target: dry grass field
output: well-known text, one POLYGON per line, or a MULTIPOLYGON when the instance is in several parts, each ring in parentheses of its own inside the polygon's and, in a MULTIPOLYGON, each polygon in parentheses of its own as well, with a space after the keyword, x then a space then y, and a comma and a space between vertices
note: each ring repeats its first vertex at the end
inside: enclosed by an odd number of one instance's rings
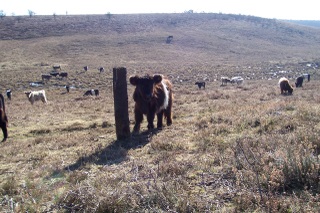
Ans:
MULTIPOLYGON (((6 108, 9 121, 9 137, 7 141, 0 143, 0 212, 318 212, 320 208, 320 92, 319 76, 320 54, 320 30, 279 21, 248 16, 217 14, 172 14, 118 15, 107 14, 98 16, 61 16, 5 17, 0 20, 0 88, 2 95, 8 87, 12 90, 12 101, 6 99, 6 108), (128 75, 164 73, 172 81, 174 90, 173 125, 159 130, 147 131, 146 118, 142 124, 142 132, 124 141, 116 141, 112 84, 112 71, 113 67, 126 67, 128 75), (295 88, 291 96, 279 95, 278 78, 287 76, 294 85, 294 79, 304 73, 311 73, 311 82, 304 81, 303 88, 295 88), (54 64, 60 64, 63 70, 69 73, 68 79, 53 78, 40 87, 31 87, 29 83, 41 81, 41 74, 49 74, 54 64), (37 102, 31 106, 23 91, 46 89, 48 104, 37 102), (242 76, 246 81, 241 85, 220 86, 220 76, 242 76), (100 97, 83 97, 85 90, 100 89, 100 97), (200 90, 194 83, 200 80, 206 82, 206 88, 200 90), (167 45, 166 38, 170 35, 174 36, 172 42, 167 45), (106 69, 104 73, 97 72, 100 65, 106 69), (64 89, 67 84, 71 86, 70 94, 64 89), (82 70, 88 64, 89 71, 82 70)), ((134 123, 132 92, 134 88, 128 84, 130 129, 134 123)))

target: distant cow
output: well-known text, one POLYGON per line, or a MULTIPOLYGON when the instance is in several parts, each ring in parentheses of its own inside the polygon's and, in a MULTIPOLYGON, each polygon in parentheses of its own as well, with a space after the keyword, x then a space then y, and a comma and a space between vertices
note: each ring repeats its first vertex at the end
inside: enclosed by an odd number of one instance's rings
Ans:
POLYGON ((238 76, 234 77, 233 76, 230 80, 231 83, 234 84, 232 83, 237 83, 239 85, 243 83, 244 79, 242 77, 238 76))
POLYGON ((63 77, 68 78, 68 73, 66 72, 60 72, 59 75, 60 77, 65 78, 63 77))
POLYGON ((71 86, 67 85, 65 87, 68 93, 69 93, 70 89, 70 87, 71 86))
POLYGON ((130 83, 136 87, 133 94, 133 98, 135 102, 135 106, 134 110, 135 116, 135 125, 133 131, 135 132, 139 132, 141 123, 143 119, 143 115, 147 115, 148 126, 147 126, 149 130, 154 128, 153 120, 154 121, 155 114, 157 114, 157 128, 162 128, 163 124, 163 114, 166 118, 167 124, 168 126, 172 124, 172 108, 173 98, 172 85, 170 81, 161 75, 155 75, 151 76, 147 75, 143 77, 135 76, 131 76, 129 79, 130 83))
POLYGON ((42 81, 47 81, 51 79, 52 77, 52 75, 43 74, 41 75, 42 81))
POLYGON ((172 39, 173 41, 173 36, 168 36, 166 42, 167 44, 171 43, 172 39))
POLYGON ((84 71, 88 71, 89 70, 88 66, 84 66, 83 69, 84 67, 84 71))
POLYGON ((308 82, 310 82, 310 74, 303 74, 304 78, 307 78, 308 82))
POLYGON ((90 89, 92 90, 87 90, 84 94, 83 96, 91 96, 96 95, 94 96, 99 96, 99 90, 97 89, 90 89))
POLYGON ((7 89, 6 92, 7 97, 10 101, 11 100, 11 96, 12 94, 11 89, 7 89))
POLYGON ((202 86, 205 90, 205 82, 196 82, 195 85, 198 85, 198 87, 200 90, 202 86))
POLYGON ((55 71, 51 71, 49 74, 52 76, 57 77, 59 74, 59 72, 55 71))
POLYGON ((299 76, 296 80, 295 84, 297 88, 298 87, 302 87, 303 82, 304 78, 304 76, 299 76))
POLYGON ((230 82, 230 78, 226 77, 221 77, 221 86, 227 85, 228 82, 230 82))
POLYGON ((101 68, 98 68, 99 72, 101 73, 105 71, 103 67, 99 67, 101 68))
POLYGON ((37 91, 30 91, 24 92, 26 95, 31 104, 33 105, 35 101, 37 101, 41 100, 43 103, 47 103, 47 99, 46 97, 45 90, 41 90, 37 91))
POLYGON ((55 70, 59 70, 57 69, 61 70, 61 66, 59 65, 53 65, 53 69, 55 70))
POLYGON ((6 140, 8 137, 7 127, 8 125, 8 120, 5 109, 5 105, 4 98, 2 94, 0 94, 0 127, 2 130, 4 138, 3 138, 2 142, 6 141, 6 140))
POLYGON ((287 78, 283 77, 279 79, 279 84, 281 92, 281 94, 283 94, 287 93, 291 95, 293 91, 293 89, 289 83, 289 80, 287 78))

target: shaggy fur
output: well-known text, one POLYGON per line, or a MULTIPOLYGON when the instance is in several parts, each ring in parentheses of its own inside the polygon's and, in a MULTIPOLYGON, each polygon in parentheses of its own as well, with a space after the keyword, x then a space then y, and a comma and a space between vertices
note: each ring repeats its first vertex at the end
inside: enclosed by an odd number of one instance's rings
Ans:
POLYGON ((283 78, 280 78, 279 82, 281 93, 281 94, 285 94, 286 93, 291 95, 293 91, 293 89, 289 83, 289 80, 287 78, 281 77, 283 78))
POLYGON ((173 98, 172 85, 170 81, 166 79, 161 75, 155 75, 151 76, 147 75, 143 77, 135 76, 130 76, 130 83, 136 87, 133 94, 133 98, 135 102, 135 107, 134 111, 135 115, 135 121, 134 132, 140 132, 140 125, 143 119, 143 115, 147 115, 148 127, 149 130, 155 128, 153 123, 156 113, 157 115, 157 128, 162 128, 163 124, 163 114, 166 118, 168 126, 172 124, 172 108, 173 98))

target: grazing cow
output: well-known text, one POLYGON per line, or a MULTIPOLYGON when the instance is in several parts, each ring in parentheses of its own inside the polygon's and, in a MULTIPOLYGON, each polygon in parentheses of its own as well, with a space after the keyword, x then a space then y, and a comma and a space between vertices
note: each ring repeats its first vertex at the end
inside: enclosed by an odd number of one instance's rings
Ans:
POLYGON ((84 66, 83 69, 84 67, 84 71, 88 71, 89 67, 88 69, 88 66, 84 66))
POLYGON ((59 75, 60 77, 65 78, 63 77, 68 78, 68 73, 66 72, 60 72, 59 75))
POLYGON ((200 90, 202 86, 205 90, 205 82, 196 82, 195 85, 198 85, 198 87, 200 90))
POLYGON ((234 77, 233 76, 230 80, 231 83, 234 84, 232 83, 237 83, 239 85, 243 83, 244 79, 242 77, 238 76, 234 77))
POLYGON ((92 90, 87 90, 84 94, 83 96, 89 96, 90 95, 91 96, 96 95, 94 96, 99 96, 99 90, 97 89, 90 89, 92 90))
POLYGON ((12 94, 11 89, 7 89, 6 92, 7 97, 10 101, 11 100, 11 96, 12 94))
POLYGON ((167 44, 171 43, 172 39, 173 41, 173 36, 168 36, 166 42, 167 44))
POLYGON ((6 141, 6 140, 8 137, 7 127, 8 125, 8 120, 5 109, 5 105, 4 98, 2 94, 0 94, 0 127, 2 130, 4 138, 3 138, 2 142, 6 141))
POLYGON ((57 77, 59 74, 59 72, 55 71, 51 71, 50 74, 52 76, 57 77))
POLYGON ((67 85, 65 87, 68 93, 69 93, 70 89, 70 87, 71 86, 67 85))
POLYGON ((296 80, 295 84, 297 88, 298 87, 302 87, 303 82, 304 78, 304 76, 299 76, 296 80))
POLYGON ((281 89, 281 94, 283 94, 287 93, 291 95, 293 91, 293 89, 289 83, 289 80, 287 78, 283 77, 279 79, 280 91, 281 89))
POLYGON ((227 85, 227 83, 231 81, 230 78, 226 77, 221 77, 221 86, 227 85))
POLYGON ((99 67, 101 68, 98 68, 99 72, 101 73, 105 71, 103 67, 99 67))
POLYGON ((133 94, 133 98, 135 102, 135 106, 134 110, 135 116, 135 125, 133 131, 136 133, 138 133, 140 129, 140 125, 143 119, 143 115, 147 115, 148 126, 147 126, 149 130, 155 128, 153 123, 156 113, 157 115, 157 128, 162 128, 163 124, 163 114, 166 118, 167 124, 168 126, 172 124, 172 108, 173 98, 172 85, 170 81, 161 75, 155 75, 151 76, 147 75, 143 77, 135 76, 131 76, 129 79, 130 83, 136 87, 133 94))
POLYGON ((49 81, 52 77, 52 75, 43 74, 41 75, 42 81, 49 81))
POLYGON ((37 101, 41 100, 43 103, 47 103, 47 99, 46 97, 45 90, 41 90, 37 91, 30 91, 24 92, 26 95, 31 104, 33 105, 35 101, 37 101))
POLYGON ((53 65, 53 69, 55 70, 59 70, 57 69, 61 70, 61 66, 59 65, 53 65))

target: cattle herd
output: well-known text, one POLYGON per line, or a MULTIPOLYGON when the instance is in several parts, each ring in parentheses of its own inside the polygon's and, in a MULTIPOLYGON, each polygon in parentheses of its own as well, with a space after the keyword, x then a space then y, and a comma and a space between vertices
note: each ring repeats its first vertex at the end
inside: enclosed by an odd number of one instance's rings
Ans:
MULTIPOLYGON (((157 114, 157 128, 163 128, 163 118, 166 118, 166 123, 169 127, 172 123, 172 108, 173 98, 172 83, 167 78, 162 75, 156 75, 134 76, 130 76, 129 81, 135 87, 133 95, 133 99, 135 103, 134 111, 135 119, 135 124, 133 130, 134 134, 140 132, 140 126, 143 120, 143 116, 146 115, 148 124, 147 126, 149 130, 154 128, 153 120, 157 114)), ((0 93, 0 125, 4 137, 2 141, 5 141, 8 137, 8 133, 7 128, 8 124, 8 120, 5 109, 5 101, 3 95, 0 93)), ((43 103, 47 103, 47 99, 45 90, 40 90, 38 91, 26 91, 25 93, 29 102, 33 105, 37 101, 42 101, 43 103)), ((280 93, 284 95, 286 94, 291 95, 293 92, 293 88, 287 78, 283 77, 279 79, 280 93)), ((68 72, 57 72, 62 69, 60 65, 53 66, 54 70, 48 75, 44 74, 41 76, 43 82, 50 80, 54 76, 68 77, 68 72)), ((221 77, 221 86, 226 86, 228 83, 240 85, 245 81, 240 75, 235 77, 221 77)), ((297 88, 302 86, 304 79, 310 80, 310 74, 304 74, 296 79, 295 85, 297 88)), ((83 96, 99 96, 99 89, 91 89, 84 92, 83 96)), ((206 83, 203 81, 199 81, 194 84, 200 89, 205 89, 206 83)), ((6 93, 8 100, 11 100, 12 93, 11 89, 7 89, 6 93)), ((104 72, 104 67, 97 68, 100 72, 104 72)), ((65 87, 68 93, 71 87, 67 85, 65 87)), ((88 71, 88 66, 85 66, 83 70, 88 71)))

